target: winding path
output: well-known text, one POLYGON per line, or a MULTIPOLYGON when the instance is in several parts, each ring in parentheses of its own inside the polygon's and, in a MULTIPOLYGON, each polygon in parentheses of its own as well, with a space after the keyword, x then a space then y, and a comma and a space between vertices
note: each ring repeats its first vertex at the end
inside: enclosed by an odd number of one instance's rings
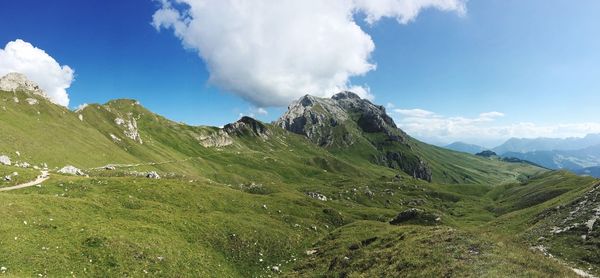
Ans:
POLYGON ((29 182, 9 187, 0 188, 0 192, 13 190, 20 189, 33 186, 40 184, 50 178, 49 177, 48 171, 41 171, 41 174, 36 178, 38 179, 29 182))

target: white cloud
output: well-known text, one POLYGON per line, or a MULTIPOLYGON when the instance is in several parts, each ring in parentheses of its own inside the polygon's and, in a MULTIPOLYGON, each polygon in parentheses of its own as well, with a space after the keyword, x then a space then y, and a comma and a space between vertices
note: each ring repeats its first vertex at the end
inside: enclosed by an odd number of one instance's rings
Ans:
POLYGON ((367 22, 372 24, 384 17, 392 17, 402 24, 406 24, 414 20, 418 15, 422 9, 430 8, 434 8, 445 11, 454 11, 463 16, 466 12, 466 8, 465 1, 447 0, 354 0, 357 9, 365 12, 367 22))
POLYGON ((372 98, 367 88, 350 84, 350 77, 363 75, 375 69, 376 65, 369 58, 375 47, 370 36, 355 23, 353 15, 364 12, 367 22, 372 23, 383 17, 394 17, 401 23, 407 23, 414 19, 423 8, 434 8, 465 13, 465 0, 389 0, 375 1, 343 0, 257 0, 249 1, 227 0, 160 0, 161 7, 153 16, 153 25, 158 31, 162 28, 171 29, 187 48, 196 51, 205 62, 210 72, 210 82, 238 95, 260 107, 287 105, 290 101, 308 93, 319 96, 327 97, 341 90, 352 89, 363 97, 372 98))
POLYGON ((6 44, 5 48, 0 50, 0 77, 11 72, 16 72, 24 74, 31 80, 38 84, 46 93, 51 101, 59 105, 68 106, 69 102, 69 97, 67 91, 74 79, 74 71, 67 65, 62 66, 53 58, 43 50, 35 47, 31 44, 22 40, 18 39, 6 44))
MULTIPOLYGON (((431 117, 435 116, 435 113, 426 110, 420 109, 394 109, 393 111, 398 114, 406 117, 417 118, 422 118, 431 117)), ((393 107, 393 103, 391 106, 393 107)))
POLYGON ((246 111, 239 112, 238 115, 240 118, 244 116, 247 116, 253 118, 259 118, 263 116, 267 116, 269 114, 268 110, 262 107, 248 107, 246 111))
POLYGON ((257 108, 256 112, 260 115, 268 115, 268 111, 265 109, 261 107, 257 108))
POLYGON ((76 112, 80 112, 82 111, 90 105, 87 103, 83 103, 79 105, 75 108, 74 112, 75 111, 76 112))
POLYGON ((554 138, 581 137, 591 133, 600 133, 600 122, 572 123, 562 123, 542 125, 528 122, 523 122, 504 124, 495 121, 505 114, 498 112, 490 112, 482 113, 477 117, 472 118, 464 117, 448 117, 430 111, 419 109, 394 109, 392 115, 399 127, 409 134, 425 141, 438 144, 446 144, 457 141, 479 144, 488 147, 493 147, 513 137, 524 138, 549 137, 554 138))

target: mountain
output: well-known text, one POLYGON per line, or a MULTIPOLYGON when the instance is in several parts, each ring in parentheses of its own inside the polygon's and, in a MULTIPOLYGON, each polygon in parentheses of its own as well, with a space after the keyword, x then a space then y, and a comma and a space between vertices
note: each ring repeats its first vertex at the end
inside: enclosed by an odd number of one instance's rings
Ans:
POLYGON ((487 182, 493 176, 500 182, 506 177, 490 175, 488 168, 493 167, 507 167, 498 160, 489 160, 451 151, 421 142, 413 138, 398 128, 383 106, 372 104, 369 100, 363 99, 351 92, 341 92, 329 98, 320 98, 307 95, 292 103, 287 110, 274 124, 293 133, 304 136, 315 144, 322 147, 338 157, 342 157, 355 163, 372 164, 379 165, 399 170, 413 177, 429 181, 456 183, 476 183, 487 182))
POLYGON ((306 96, 291 104, 288 111, 274 123, 264 123, 247 116, 222 128, 181 124, 154 113, 135 100, 121 99, 88 106, 72 111, 51 102, 23 76, 12 80, 17 84, 0 89, 0 231, 0 275, 11 277, 47 276, 52 277, 77 276, 138 277, 146 276, 185 277, 301 277, 500 276, 575 277, 574 266, 598 276, 600 269, 595 244, 599 238, 595 230, 596 186, 598 180, 561 171, 551 171, 517 160, 506 162, 497 157, 486 158, 453 151, 420 142, 396 127, 383 108, 346 91, 329 98, 306 96), (40 175, 43 181, 27 188, 10 188, 37 179, 40 175), (552 234, 554 225, 562 230, 572 226, 567 232, 552 234), (69 164, 80 171, 59 171, 69 164), (576 218, 569 219, 569 213, 579 207, 576 218), (553 259, 544 255, 552 251, 553 259))
POLYGON ((600 145, 596 145, 585 148, 576 150, 564 150, 542 151, 537 151, 524 153, 512 152, 508 152, 503 155, 505 157, 512 157, 530 161, 550 169, 565 169, 578 172, 585 168, 592 167, 600 165, 600 145))
POLYGON ((463 142, 455 142, 445 146, 444 148, 456 151, 463 152, 471 154, 475 154, 486 150, 486 148, 477 145, 465 143, 463 142))
POLYGON ((596 145, 600 145, 600 134, 590 134, 582 138, 568 138, 564 139, 556 138, 537 138, 533 139, 523 138, 511 138, 501 145, 492 149, 492 150, 501 155, 503 155, 508 152, 514 153, 515 152, 523 153, 539 151, 566 150, 577 150, 596 145))
POLYGON ((342 92, 329 99, 319 98, 307 95, 290 105, 288 111, 274 124, 291 132, 305 136, 315 144, 329 149, 345 151, 349 148, 362 152, 361 157, 367 157, 378 164, 402 170, 413 177, 431 181, 432 177, 431 169, 424 160, 412 151, 408 136, 396 126, 393 120, 387 115, 384 107, 375 105, 351 92, 342 92))
POLYGON ((575 173, 582 175, 586 175, 598 178, 600 178, 600 166, 592 166, 594 167, 589 167, 578 170, 575 171, 575 173))

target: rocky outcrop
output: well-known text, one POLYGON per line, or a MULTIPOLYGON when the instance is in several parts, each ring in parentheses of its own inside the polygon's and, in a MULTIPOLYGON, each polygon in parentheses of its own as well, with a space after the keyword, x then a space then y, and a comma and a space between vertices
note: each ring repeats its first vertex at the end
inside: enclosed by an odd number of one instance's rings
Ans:
POLYGON ((288 107, 288 111, 278 120, 274 124, 294 133, 304 135, 316 144, 327 148, 338 147, 346 148, 354 146, 357 142, 361 142, 363 149, 368 148, 375 149, 372 159, 374 163, 403 171, 415 178, 432 181, 432 172, 427 163, 412 151, 408 135, 398 128, 383 106, 373 104, 368 100, 360 98, 357 94, 347 91, 343 91, 329 98, 320 98, 307 95, 294 102, 288 107))
POLYGON ((428 164, 417 156, 411 153, 405 153, 397 151, 387 151, 386 153, 381 155, 374 161, 378 164, 387 166, 391 168, 401 170, 415 178, 425 180, 431 182, 432 180, 432 172, 428 164))
POLYGON ((70 175, 85 176, 85 173, 79 169, 73 166, 69 165, 68 165, 58 170, 58 173, 70 175))
POLYGON ((356 141, 352 134, 344 126, 350 120, 360 127, 360 131, 367 133, 385 133, 390 140, 402 142, 406 134, 399 130, 391 118, 387 115, 384 107, 372 104, 369 100, 362 99, 357 95, 349 91, 345 91, 335 95, 329 99, 316 97, 307 95, 294 102, 288 107, 288 111, 279 119, 274 123, 277 125, 289 131, 306 136, 312 141, 318 145, 327 147, 335 145, 350 146, 356 141))
POLYGON ((237 122, 225 125, 223 129, 228 135, 233 136, 256 136, 264 139, 268 139, 272 134, 270 130, 262 123, 250 117, 245 116, 238 120, 237 122))
POLYGON ((127 118, 128 119, 124 119, 120 117, 115 118, 114 123, 123 128, 123 132, 126 137, 137 142, 143 145, 143 141, 139 133, 136 119, 133 117, 132 113, 128 113, 127 118))
POLYGON ((362 131, 369 133, 378 133, 376 132, 384 133, 394 140, 401 141, 403 133, 398 129, 392 118, 387 115, 385 108, 379 105, 373 105, 370 101, 362 99, 357 95, 351 92, 346 91, 337 94, 332 97, 343 109, 351 114, 357 115, 355 120, 362 131))
POLYGON ((354 142, 352 136, 348 133, 338 139, 334 135, 335 129, 345 122, 350 119, 348 113, 333 99, 328 99, 320 98, 308 95, 307 95, 294 102, 289 106, 287 112, 275 122, 275 124, 291 132, 307 136, 313 143, 327 147, 335 144, 342 145, 350 145, 354 142))
POLYGON ((1 78, 0 79, 0 90, 11 92, 20 91, 24 91, 38 95, 47 98, 47 96, 43 90, 34 82, 29 80, 24 74, 18 73, 12 72, 14 73, 9 73, 1 78))
POLYGON ((205 134, 207 133, 201 134, 194 134, 195 139, 199 141, 200 144, 204 147, 216 147, 218 148, 228 146, 234 143, 229 134, 223 130, 220 130, 213 133, 205 134))

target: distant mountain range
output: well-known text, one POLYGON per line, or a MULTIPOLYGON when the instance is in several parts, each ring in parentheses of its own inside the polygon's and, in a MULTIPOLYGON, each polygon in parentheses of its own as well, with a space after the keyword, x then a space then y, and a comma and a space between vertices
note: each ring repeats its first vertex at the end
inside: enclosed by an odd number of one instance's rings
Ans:
MULTIPOLYGON (((512 158, 531 162, 549 169, 566 169, 582 175, 588 175, 596 177, 600 177, 600 134, 590 134, 582 138, 536 138, 532 139, 522 138, 511 138, 501 145, 492 149, 491 150, 507 160, 512 158)), ((444 147, 453 150, 473 154, 477 154, 487 149, 480 146, 461 142, 456 142, 444 147)))
POLYGON ((475 154, 479 153, 487 149, 481 146, 473 144, 470 144, 462 142, 455 142, 444 147, 447 149, 466 153, 475 154))
POLYGON ((560 138, 536 138, 532 139, 526 138, 511 138, 501 145, 492 149, 492 150, 500 155, 510 152, 515 153, 513 152, 523 153, 539 151, 568 150, 578 150, 597 145, 600 145, 600 134, 590 134, 582 138, 577 138, 575 137, 562 139, 560 138))
POLYGON ((563 150, 541 151, 536 151, 523 153, 517 152, 508 152, 501 155, 504 157, 515 157, 524 160, 530 161, 551 169, 565 169, 577 172, 589 167, 600 166, 600 145, 598 145, 576 150, 563 150))
POLYGON ((600 177, 600 166, 593 166, 595 167, 590 167, 575 171, 577 174, 582 175, 586 175, 596 177, 600 177))

